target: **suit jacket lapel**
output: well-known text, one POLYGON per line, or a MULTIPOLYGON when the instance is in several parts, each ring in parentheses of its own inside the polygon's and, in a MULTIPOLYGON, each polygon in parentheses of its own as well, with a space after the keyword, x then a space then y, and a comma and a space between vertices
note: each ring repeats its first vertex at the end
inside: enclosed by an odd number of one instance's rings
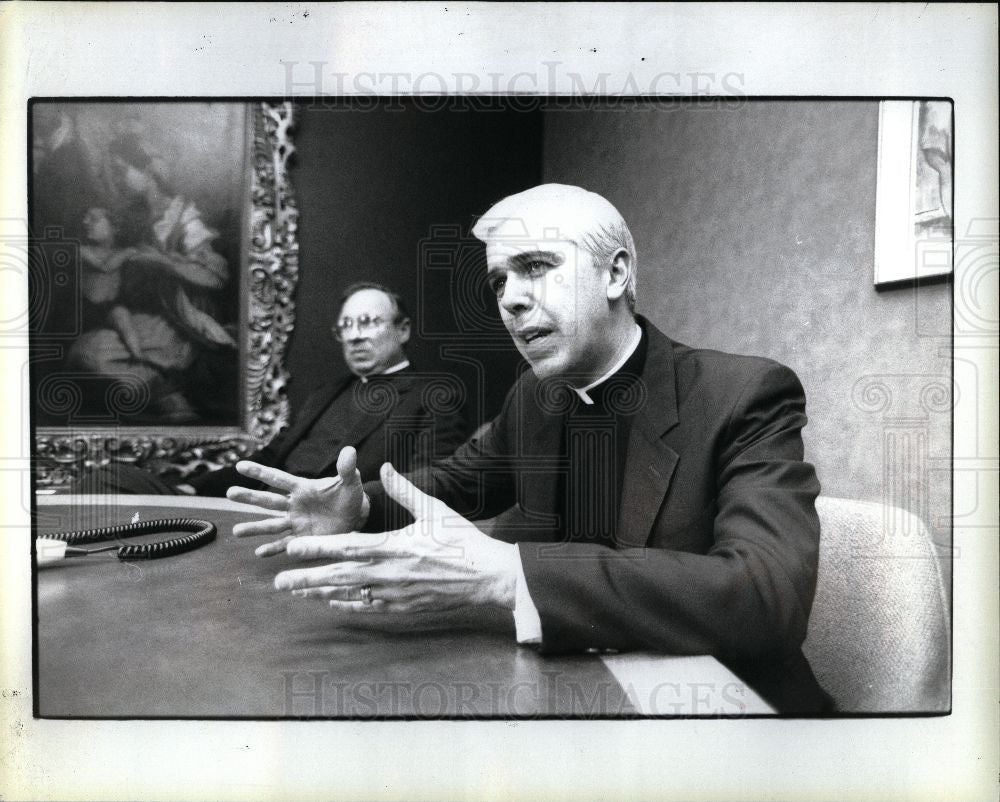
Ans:
POLYGON ((397 398, 395 402, 390 404, 382 404, 381 399, 369 409, 365 410, 362 405, 358 405, 356 414, 344 434, 343 443, 353 445, 359 443, 376 429, 391 415, 398 411, 402 397, 412 388, 415 380, 411 370, 405 368, 406 374, 402 371, 396 375, 388 386, 381 389, 395 394, 397 398))
MULTIPOLYGON (((303 409, 301 414, 287 431, 282 442, 282 448, 277 457, 279 461, 284 460, 338 395, 342 392, 353 392, 350 386, 354 378, 352 374, 333 382, 315 394, 303 409)), ((374 411, 366 411, 358 407, 355 415, 345 429, 342 440, 344 444, 356 445, 380 425, 391 414, 396 410, 399 404, 392 404, 374 411)), ((392 381, 391 387, 400 397, 410 390, 415 380, 412 375, 402 375, 392 381)), ((330 465, 336 461, 339 453, 331 453, 330 465)), ((406 369, 407 374, 411 373, 411 369, 406 369)))
POLYGON ((646 403, 634 418, 630 434, 616 540, 623 546, 644 547, 652 532, 653 525, 667 493, 678 459, 677 453, 663 442, 663 435, 678 424, 676 381, 671 342, 644 318, 637 319, 648 337, 646 361, 641 379, 646 389, 646 403))
POLYGON ((332 382, 317 390, 315 394, 309 397, 300 414, 296 415, 292 424, 282 435, 282 446, 277 455, 278 462, 283 461, 310 429, 317 419, 351 380, 354 376, 348 375, 332 382))

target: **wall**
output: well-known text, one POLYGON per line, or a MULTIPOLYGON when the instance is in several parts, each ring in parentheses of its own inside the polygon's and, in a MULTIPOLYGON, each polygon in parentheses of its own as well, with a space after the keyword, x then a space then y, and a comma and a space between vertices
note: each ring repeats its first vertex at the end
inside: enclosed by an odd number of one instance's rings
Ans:
POLYGON ((630 224, 639 250, 639 309, 669 335, 688 344, 771 357, 795 369, 806 387, 810 422, 805 434, 808 458, 816 464, 825 495, 890 502, 913 511, 944 534, 950 507, 950 284, 879 292, 872 288, 877 127, 877 102, 748 102, 731 106, 693 104, 586 113, 575 110, 547 110, 544 121, 544 180, 580 184, 609 197, 630 224))
POLYGON ((330 333, 341 291, 354 280, 372 280, 392 286, 408 301, 415 323, 409 354, 421 370, 446 370, 470 388, 469 413, 474 423, 496 413, 520 360, 485 291, 483 249, 467 234, 476 216, 501 197, 539 182, 541 173, 541 113, 497 108, 485 112, 428 110, 396 98, 369 109, 338 107, 327 101, 302 108, 294 137, 298 153, 292 175, 300 212, 299 231, 301 272, 296 295, 296 325, 287 362, 292 377, 289 394, 294 407, 313 384, 344 369, 340 348, 330 333))

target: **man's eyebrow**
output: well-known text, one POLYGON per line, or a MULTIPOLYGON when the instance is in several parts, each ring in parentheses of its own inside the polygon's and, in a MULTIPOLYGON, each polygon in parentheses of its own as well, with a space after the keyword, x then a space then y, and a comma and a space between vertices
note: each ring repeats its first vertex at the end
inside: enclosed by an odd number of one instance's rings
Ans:
POLYGON ((500 262, 487 266, 487 276, 490 277, 503 272, 511 267, 519 269, 534 261, 542 260, 550 262, 555 265, 561 264, 563 260, 562 254, 558 252, 540 249, 526 251, 514 254, 505 258, 500 262))
POLYGON ((508 259, 508 263, 517 266, 523 266, 531 262, 542 260, 555 264, 561 264, 563 258, 561 254, 555 251, 540 249, 527 251, 516 254, 508 259))

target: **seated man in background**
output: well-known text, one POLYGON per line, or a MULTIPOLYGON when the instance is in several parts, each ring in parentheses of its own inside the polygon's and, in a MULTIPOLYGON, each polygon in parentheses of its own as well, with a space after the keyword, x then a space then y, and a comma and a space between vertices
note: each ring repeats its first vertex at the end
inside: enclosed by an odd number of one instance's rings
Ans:
MULTIPOLYGON (((349 373, 326 382, 311 391, 288 427, 249 459, 313 479, 336 475, 337 456, 344 445, 356 448, 358 469, 364 479, 377 479, 380 466, 388 461, 410 471, 451 453, 469 434, 461 410, 463 400, 460 389, 421 375, 412 368, 404 350, 412 327, 401 298, 387 287, 367 282, 352 284, 342 296, 333 332, 342 347, 349 373)), ((173 488, 147 472, 134 469, 105 480, 101 492, 181 493, 223 497, 228 487, 235 484, 262 488, 264 484, 243 478, 232 466, 203 473, 173 488)))
POLYGON ((351 448, 338 459, 338 482, 321 483, 243 461, 238 471, 277 487, 283 494, 232 488, 228 497, 272 508, 278 517, 237 525, 236 535, 283 535, 257 554, 285 549, 291 558, 333 563, 282 571, 275 587, 326 601, 334 610, 403 613, 489 603, 512 609, 517 639, 546 653, 633 649, 715 656, 741 675, 781 712, 819 712, 829 705, 801 651, 816 583, 819 528, 814 502, 820 490, 813 466, 803 460, 802 429, 806 423, 804 391, 792 370, 769 360, 692 348, 671 340, 635 311, 636 253, 631 234, 618 211, 604 198, 576 187, 545 184, 502 200, 480 219, 473 233, 486 244, 487 277, 510 335, 532 369, 513 386, 499 415, 481 436, 467 442, 450 457, 404 478, 391 464, 383 467, 380 482, 364 483, 351 448), (490 537, 470 521, 495 516, 515 503, 524 520, 515 530, 490 537))

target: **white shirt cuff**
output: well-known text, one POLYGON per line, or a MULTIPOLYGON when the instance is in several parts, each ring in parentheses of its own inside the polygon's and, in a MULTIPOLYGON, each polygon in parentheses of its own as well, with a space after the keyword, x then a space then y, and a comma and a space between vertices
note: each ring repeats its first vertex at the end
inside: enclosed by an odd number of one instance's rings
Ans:
POLYGON ((529 593, 521 559, 518 553, 517 566, 517 573, 515 593, 515 607, 513 613, 516 632, 516 639, 519 644, 537 644, 542 642, 542 630, 540 617, 529 593))

